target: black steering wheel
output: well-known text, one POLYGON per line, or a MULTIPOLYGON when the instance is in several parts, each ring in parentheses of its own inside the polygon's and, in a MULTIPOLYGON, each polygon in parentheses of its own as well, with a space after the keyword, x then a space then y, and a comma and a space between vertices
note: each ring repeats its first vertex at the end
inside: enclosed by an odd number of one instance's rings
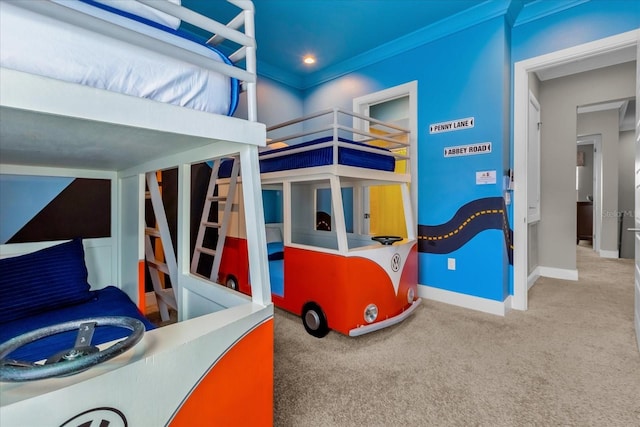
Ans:
POLYGON ((142 339, 145 329, 144 324, 138 319, 122 316, 104 316, 70 321, 32 331, 13 338, 0 345, 0 381, 7 382, 21 382, 75 374, 120 355, 130 349, 142 339), (74 347, 49 357, 44 364, 37 364, 8 359, 6 357, 15 350, 37 340, 74 329, 79 330, 74 347), (124 339, 102 350, 90 344, 96 326, 113 326, 128 329, 132 332, 124 339))
POLYGON ((373 238, 372 236, 372 240, 376 241, 382 244, 383 245, 393 245, 393 243, 403 240, 403 238, 399 236, 374 236, 373 238))

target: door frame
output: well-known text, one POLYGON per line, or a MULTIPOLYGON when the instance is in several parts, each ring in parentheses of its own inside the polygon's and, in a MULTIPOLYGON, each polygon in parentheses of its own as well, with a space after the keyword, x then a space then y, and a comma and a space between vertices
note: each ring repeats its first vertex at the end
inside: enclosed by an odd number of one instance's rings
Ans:
POLYGON ((512 308, 520 310, 528 310, 528 270, 527 266, 528 254, 528 228, 527 213, 528 209, 527 180, 527 129, 529 94, 529 73, 575 62, 587 60, 606 53, 624 48, 635 47, 639 46, 640 30, 635 30, 587 43, 514 63, 514 128, 513 132, 514 184, 515 189, 513 197, 514 204, 513 211, 514 236, 513 265, 513 291, 512 308))
MULTIPOLYGON (((370 106, 407 96, 409 97, 409 112, 410 148, 410 164, 411 182, 410 191, 414 222, 417 223, 418 189, 418 182, 417 178, 418 168, 418 147, 417 143, 418 137, 418 81, 416 80, 410 82, 369 94, 358 97, 353 99, 353 111, 368 116, 370 106)), ((362 128, 361 119, 354 118, 353 128, 362 128)))
POLYGON ((593 216, 592 220, 593 228, 593 234, 592 249, 600 256, 600 236, 602 225, 602 134, 593 134, 591 135, 578 135, 577 140, 577 145, 593 145, 593 175, 592 179, 593 183, 593 216))
POLYGON ((640 352, 640 110, 638 107, 638 101, 640 98, 640 40, 636 47, 636 96, 635 137, 635 195, 634 206, 635 210, 634 221, 634 228, 626 231, 630 231, 634 232, 635 256, 634 283, 635 287, 634 294, 635 294, 634 303, 634 318, 636 337, 636 343, 640 352))

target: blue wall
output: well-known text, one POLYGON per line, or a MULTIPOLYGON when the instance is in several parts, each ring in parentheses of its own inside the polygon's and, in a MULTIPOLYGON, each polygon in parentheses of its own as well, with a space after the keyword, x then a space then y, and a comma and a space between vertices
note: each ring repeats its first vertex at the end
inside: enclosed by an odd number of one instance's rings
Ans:
MULTIPOLYGON (((417 223, 421 225, 438 225, 448 222, 464 204, 480 198, 502 196, 501 176, 505 171, 505 126, 505 102, 508 98, 504 83, 508 76, 505 46, 507 42, 504 20, 499 17, 365 68, 307 91, 304 102, 306 113, 334 106, 351 109, 353 98, 414 80, 418 80, 418 171, 417 182, 419 195, 417 223), (465 157, 443 158, 444 147, 476 143, 492 141, 492 153, 465 157), (475 124, 472 129, 429 135, 429 124, 474 116, 475 124), (498 183, 489 185, 476 185, 476 171, 496 171, 498 183)), ((506 245, 503 231, 492 229, 480 232, 471 242, 456 251, 446 254, 420 253, 419 283, 453 291, 503 301, 508 291, 506 245), (455 272, 447 269, 447 258, 456 258, 457 266, 455 272)))
POLYGON ((517 20, 512 31, 512 58, 515 62, 618 34, 640 28, 640 2, 636 0, 592 0, 574 7, 534 20, 521 23, 517 20))
POLYGON ((0 244, 4 244, 29 221, 57 196, 72 182, 74 178, 60 177, 44 177, 13 175, 0 175, 0 212, 0 244))

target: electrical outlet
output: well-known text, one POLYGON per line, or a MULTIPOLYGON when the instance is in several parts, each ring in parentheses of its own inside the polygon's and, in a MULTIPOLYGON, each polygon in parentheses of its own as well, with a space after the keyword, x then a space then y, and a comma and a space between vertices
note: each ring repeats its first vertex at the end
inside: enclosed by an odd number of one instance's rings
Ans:
POLYGON ((456 262, 455 258, 448 258, 448 269, 451 270, 455 270, 456 268, 456 262))

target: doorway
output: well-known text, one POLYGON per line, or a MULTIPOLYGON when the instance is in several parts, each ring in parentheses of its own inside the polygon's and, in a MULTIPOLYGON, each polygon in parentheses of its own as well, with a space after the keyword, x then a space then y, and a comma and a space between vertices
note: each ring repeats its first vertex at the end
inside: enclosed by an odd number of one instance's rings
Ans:
POLYGON ((514 65, 514 176, 516 188, 514 195, 514 290, 512 307, 521 310, 526 310, 528 305, 527 285, 528 273, 527 263, 528 255, 528 232, 527 151, 529 87, 529 73, 551 70, 569 75, 581 71, 574 67, 585 63, 584 58, 596 58, 604 60, 597 66, 592 69, 623 62, 619 59, 621 55, 633 55, 632 59, 636 59, 637 53, 638 37, 637 30, 615 36, 519 62, 514 65), (615 60, 620 62, 609 62, 615 60))
MULTIPOLYGON (((400 125, 410 130, 410 155, 411 163, 405 167, 412 176, 412 182, 410 187, 411 201, 413 209, 413 218, 417 219, 417 199, 418 189, 417 176, 418 166, 417 161, 418 157, 417 142, 417 111, 418 85, 417 80, 404 84, 353 99, 353 111, 360 114, 400 125)), ((362 129, 363 125, 361 120, 354 118, 353 128, 362 129)))
MULTIPOLYGON (((602 154, 602 134, 595 134, 591 135, 577 136, 577 153, 585 153, 577 156, 576 175, 576 189, 578 206, 582 203, 588 206, 590 201, 591 209, 590 227, 585 227, 590 229, 591 245, 594 252, 599 253, 600 247, 599 241, 601 232, 602 206, 602 154)), ((580 226, 580 218, 578 224, 577 240, 584 238, 587 234, 580 226)))

